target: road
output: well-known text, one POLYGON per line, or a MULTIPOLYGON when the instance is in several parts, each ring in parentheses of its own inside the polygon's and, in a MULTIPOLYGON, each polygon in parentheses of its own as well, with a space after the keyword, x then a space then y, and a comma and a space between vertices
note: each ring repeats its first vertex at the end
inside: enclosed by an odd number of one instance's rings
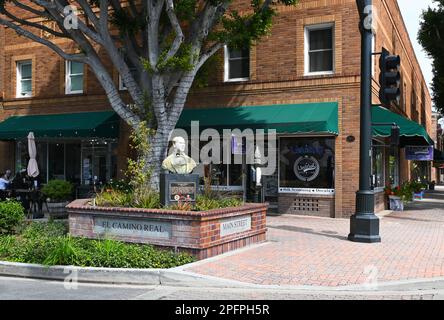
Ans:
POLYGON ((382 290, 366 291, 338 291, 332 290, 326 291, 278 289, 224 288, 208 288, 196 287, 192 288, 159 286, 125 286, 89 284, 80 284, 76 287, 70 285, 65 288, 64 282, 15 278, 0 277, 0 300, 321 300, 393 300, 440 300, 444 299, 444 281, 432 283, 408 284, 386 287, 382 290))

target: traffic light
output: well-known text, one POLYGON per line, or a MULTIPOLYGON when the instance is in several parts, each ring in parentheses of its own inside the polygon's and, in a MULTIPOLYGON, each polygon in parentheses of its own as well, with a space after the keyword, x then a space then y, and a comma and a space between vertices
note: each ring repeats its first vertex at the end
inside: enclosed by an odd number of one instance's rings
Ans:
POLYGON ((400 87, 400 82, 401 78, 400 73, 400 65, 401 61, 400 56, 396 55, 391 55, 387 50, 383 48, 380 59, 380 100, 383 105, 388 105, 392 102, 399 104, 401 94, 400 87))

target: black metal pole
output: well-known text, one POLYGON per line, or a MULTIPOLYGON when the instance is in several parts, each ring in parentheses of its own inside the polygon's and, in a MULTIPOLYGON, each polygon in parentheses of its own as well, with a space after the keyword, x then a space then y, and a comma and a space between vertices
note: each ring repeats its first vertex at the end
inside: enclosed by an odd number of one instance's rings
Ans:
POLYGON ((360 153, 359 176, 359 190, 356 195, 356 213, 350 219, 350 232, 348 239, 355 242, 373 243, 382 241, 379 234, 379 219, 374 212, 375 197, 371 185, 372 132, 371 120, 372 97, 371 93, 372 69, 371 63, 372 59, 372 38, 371 17, 368 16, 371 12, 372 0, 357 0, 357 4, 360 16, 361 48, 361 91, 360 98, 361 102, 360 111, 360 153))

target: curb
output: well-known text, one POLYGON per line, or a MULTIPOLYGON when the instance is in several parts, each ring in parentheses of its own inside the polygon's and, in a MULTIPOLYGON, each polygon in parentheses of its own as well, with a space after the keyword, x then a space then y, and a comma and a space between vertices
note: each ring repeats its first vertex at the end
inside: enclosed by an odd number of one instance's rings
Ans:
POLYGON ((180 271, 176 271, 169 269, 135 269, 113 268, 101 268, 66 266, 45 266, 41 265, 0 261, 0 276, 61 281, 76 281, 80 283, 105 284, 132 285, 139 285, 143 286, 150 285, 171 285, 185 287, 208 286, 221 288, 228 287, 245 287, 245 285, 235 283, 221 279, 209 279, 206 277, 180 271))
POLYGON ((424 279, 411 279, 385 282, 378 285, 379 289, 373 289, 360 285, 354 285, 333 287, 317 286, 308 286, 304 285, 298 286, 261 285, 241 282, 233 280, 216 278, 212 276, 200 275, 182 270, 175 269, 139 269, 76 267, 72 266, 50 266, 0 261, 0 276, 33 279, 41 279, 53 281, 62 281, 66 282, 75 281, 79 283, 94 284, 146 286, 163 286, 197 288, 219 288, 242 289, 292 291, 326 293, 342 292, 350 294, 359 292, 376 294, 388 291, 392 293, 411 292, 424 292, 428 290, 424 288, 411 289, 411 286, 432 285, 444 288, 444 277, 424 279))

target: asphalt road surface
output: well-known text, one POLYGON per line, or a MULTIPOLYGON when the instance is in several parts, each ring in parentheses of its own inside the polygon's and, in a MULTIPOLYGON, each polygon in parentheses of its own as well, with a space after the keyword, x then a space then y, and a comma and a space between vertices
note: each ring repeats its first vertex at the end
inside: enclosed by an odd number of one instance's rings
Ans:
POLYGON ((159 286, 135 286, 84 284, 73 285, 55 281, 38 280, 18 278, 0 277, 0 300, 320 300, 401 300, 437 300, 444 299, 444 283, 404 285, 391 288, 387 287, 382 290, 367 291, 363 292, 334 291, 290 290, 268 289, 220 288, 202 288, 196 287, 192 288, 159 286))

